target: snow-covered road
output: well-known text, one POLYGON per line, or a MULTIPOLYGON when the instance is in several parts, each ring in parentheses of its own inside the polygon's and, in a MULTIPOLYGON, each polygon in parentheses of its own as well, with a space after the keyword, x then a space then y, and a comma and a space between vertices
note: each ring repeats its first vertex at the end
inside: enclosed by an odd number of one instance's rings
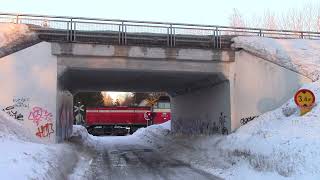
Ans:
POLYGON ((96 137, 89 134, 84 126, 74 125, 72 139, 60 144, 44 144, 38 141, 18 122, 4 112, 0 111, 0 179, 50 179, 54 180, 67 179, 71 180, 94 179, 203 179, 249 180, 255 179, 264 180, 272 179, 277 180, 320 180, 320 174, 320 137, 319 133, 320 129, 320 82, 306 84, 302 87, 313 91, 316 97, 314 108, 304 116, 300 116, 299 109, 295 104, 293 98, 279 108, 264 114, 242 126, 235 132, 227 136, 216 135, 208 136, 191 136, 172 133, 170 129, 170 121, 163 124, 155 125, 140 129, 130 136, 116 137, 96 137))
POLYGON ((191 180, 195 179, 200 180, 218 180, 219 178, 203 171, 196 169, 185 163, 163 154, 156 149, 143 143, 136 137, 132 136, 133 137, 97 137, 93 140, 97 142, 95 147, 91 150, 90 158, 84 159, 87 164, 86 172, 77 175, 70 178, 71 179, 83 179, 112 180, 117 180, 121 179, 126 180, 165 180, 178 179, 191 180), (116 141, 118 143, 110 143, 116 141), (131 141, 131 143, 127 142, 131 141))

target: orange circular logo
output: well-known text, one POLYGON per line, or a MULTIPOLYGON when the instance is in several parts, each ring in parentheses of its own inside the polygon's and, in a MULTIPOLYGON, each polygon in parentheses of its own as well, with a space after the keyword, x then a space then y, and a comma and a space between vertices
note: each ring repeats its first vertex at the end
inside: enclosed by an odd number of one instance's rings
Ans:
POLYGON ((295 95, 294 99, 296 104, 301 108, 310 108, 314 105, 315 101, 315 97, 312 91, 311 91, 307 89, 302 89, 298 91, 295 95))

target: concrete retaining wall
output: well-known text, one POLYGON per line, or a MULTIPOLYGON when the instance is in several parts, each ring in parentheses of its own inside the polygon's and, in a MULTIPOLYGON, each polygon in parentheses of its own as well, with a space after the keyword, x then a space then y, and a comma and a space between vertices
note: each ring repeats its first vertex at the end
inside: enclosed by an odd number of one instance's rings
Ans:
POLYGON ((230 132, 231 128, 230 119, 230 87, 228 81, 222 81, 214 86, 203 89, 183 95, 177 96, 171 98, 172 108, 172 127, 173 131, 177 133, 194 134, 202 134, 225 133, 230 132))
POLYGON ((4 57, 0 59, 0 82, 1 86, 0 101, 1 110, 3 110, 9 114, 18 121, 22 123, 31 133, 38 137, 44 142, 55 142, 56 140, 55 134, 56 128, 56 100, 52 97, 56 97, 57 71, 57 58, 51 55, 50 50, 51 47, 49 43, 41 43, 4 57))
POLYGON ((0 82, 1 86, 0 101, 0 110, 4 111, 18 121, 36 137, 47 143, 53 143, 62 138, 57 138, 57 123, 60 117, 58 114, 60 106, 56 105, 61 102, 57 100, 57 96, 61 96, 57 91, 57 57, 51 54, 51 47, 50 43, 43 42, 1 58, 0 59, 0 82))
POLYGON ((255 56, 245 51, 241 50, 241 51, 236 52, 236 60, 232 71, 234 74, 230 76, 232 116, 232 125, 231 129, 234 130, 241 126, 240 120, 250 117, 253 117, 277 108, 294 96, 294 93, 300 88, 302 83, 311 82, 311 79, 305 77, 299 74, 263 59, 255 56))

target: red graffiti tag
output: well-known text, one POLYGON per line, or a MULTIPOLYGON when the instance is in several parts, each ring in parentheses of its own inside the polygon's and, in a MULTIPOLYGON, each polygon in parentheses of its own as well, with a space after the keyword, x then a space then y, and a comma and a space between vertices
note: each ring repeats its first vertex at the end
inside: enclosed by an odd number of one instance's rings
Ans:
POLYGON ((53 125, 52 123, 47 123, 47 124, 39 126, 38 129, 37 133, 36 131, 36 136, 40 137, 41 138, 46 137, 50 137, 50 136, 53 132, 54 134, 53 125))
POLYGON ((38 126, 40 121, 44 120, 48 121, 52 121, 52 117, 53 117, 51 113, 50 113, 46 110, 40 107, 33 107, 32 112, 30 112, 28 119, 33 121, 38 126))

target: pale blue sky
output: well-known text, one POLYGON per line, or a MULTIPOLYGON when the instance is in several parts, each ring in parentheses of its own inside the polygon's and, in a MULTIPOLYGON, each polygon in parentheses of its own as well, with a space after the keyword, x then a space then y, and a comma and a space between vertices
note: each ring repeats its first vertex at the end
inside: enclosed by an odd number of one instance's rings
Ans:
POLYGON ((229 21, 229 16, 232 12, 233 8, 237 8, 242 13, 249 15, 259 14, 268 9, 276 12, 280 12, 287 9, 300 7, 309 2, 319 2, 319 0, 218 0, 220 1, 212 0, 156 0, 114 0, 110 1, 106 0, 0 0, 0 12, 39 14, 51 15, 72 16, 92 17, 114 19, 142 20, 189 23, 219 25, 228 25, 229 21))

